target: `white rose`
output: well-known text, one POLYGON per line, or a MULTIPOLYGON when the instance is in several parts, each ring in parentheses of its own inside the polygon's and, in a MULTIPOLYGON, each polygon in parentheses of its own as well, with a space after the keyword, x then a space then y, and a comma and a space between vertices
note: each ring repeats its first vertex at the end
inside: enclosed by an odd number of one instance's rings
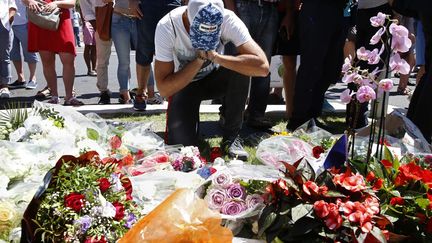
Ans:
POLYGON ((27 133, 26 128, 22 127, 19 128, 13 132, 9 134, 9 140, 13 142, 17 142, 24 138, 24 137, 26 134, 27 133))

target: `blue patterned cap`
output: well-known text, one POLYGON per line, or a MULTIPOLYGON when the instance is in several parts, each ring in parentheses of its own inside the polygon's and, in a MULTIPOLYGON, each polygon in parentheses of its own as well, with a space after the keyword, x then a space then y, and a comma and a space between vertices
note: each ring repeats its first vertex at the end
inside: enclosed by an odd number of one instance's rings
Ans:
POLYGON ((189 1, 188 10, 188 16, 190 23, 190 38, 193 48, 206 51, 215 50, 219 44, 220 40, 221 32, 221 25, 223 21, 223 5, 222 1, 218 0, 193 0, 189 1))

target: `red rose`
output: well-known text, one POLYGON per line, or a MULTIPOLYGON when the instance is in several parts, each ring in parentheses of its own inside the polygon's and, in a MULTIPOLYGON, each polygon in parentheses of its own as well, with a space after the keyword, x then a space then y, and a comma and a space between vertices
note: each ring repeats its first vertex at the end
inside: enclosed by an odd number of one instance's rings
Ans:
POLYGON ((125 166, 129 166, 135 164, 133 163, 134 159, 133 161, 133 156, 130 154, 126 155, 126 156, 122 158, 122 165, 125 166))
POLYGON ((118 202, 114 202, 112 205, 114 206, 116 210, 116 215, 115 213, 114 219, 117 221, 119 221, 123 219, 125 215, 125 210, 123 204, 118 202))
POLYGON ((74 192, 69 194, 64 197, 64 205, 69 208, 70 208, 76 212, 80 212, 80 211, 84 205, 84 202, 85 196, 79 193, 76 193, 74 192))
POLYGON ((322 148, 324 147, 319 146, 315 146, 312 150, 313 156, 314 157, 317 159, 319 158, 321 154, 325 152, 326 151, 322 148))
POLYGON ((393 206, 398 205, 404 205, 405 203, 404 199, 401 197, 394 197, 390 200, 390 204, 393 206))
POLYGON ((220 147, 213 147, 211 148, 210 157, 210 161, 213 162, 214 162, 215 159, 219 157, 222 157, 222 151, 220 147))
POLYGON ((83 242, 86 243, 107 243, 107 242, 104 236, 101 236, 99 239, 98 237, 86 238, 87 239, 83 242))
POLYGON ((367 174, 366 179, 368 182, 372 182, 376 178, 374 173, 371 171, 367 174))
POLYGON ((120 148, 122 144, 121 138, 118 136, 117 135, 113 136, 110 140, 110 145, 113 150, 120 148))
POLYGON ((105 192, 110 188, 111 184, 107 178, 101 178, 98 180, 99 184, 99 188, 103 194, 105 192))
POLYGON ((326 217, 329 213, 328 205, 325 201, 321 200, 315 202, 313 207, 316 215, 320 218, 322 218, 326 217))
POLYGON ((170 158, 168 154, 163 154, 156 156, 155 161, 158 163, 166 163, 170 161, 170 158))
POLYGON ((123 175, 121 175, 120 178, 122 185, 126 192, 126 200, 132 200, 132 184, 129 178, 128 178, 123 175))

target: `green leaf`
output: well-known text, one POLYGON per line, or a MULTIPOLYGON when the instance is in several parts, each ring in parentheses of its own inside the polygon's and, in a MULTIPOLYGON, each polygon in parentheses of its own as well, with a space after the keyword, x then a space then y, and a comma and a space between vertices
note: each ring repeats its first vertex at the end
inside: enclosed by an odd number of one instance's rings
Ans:
POLYGON ((384 175, 384 173, 382 169, 382 165, 376 158, 372 158, 371 161, 371 162, 368 167, 369 167, 371 171, 373 171, 376 177, 381 178, 385 178, 384 175))
POLYGON ((296 172, 301 174, 306 180, 314 181, 315 179, 315 173, 313 168, 310 164, 305 158, 299 165, 297 168, 296 172))
POLYGON ((378 241, 382 243, 386 243, 387 241, 385 236, 381 230, 377 227, 375 225, 375 228, 374 226, 370 232, 378 241))
POLYGON ((262 235, 275 221, 277 217, 277 214, 272 211, 275 208, 273 207, 266 207, 263 211, 263 215, 265 218, 263 222, 261 222, 262 217, 261 219, 260 217, 259 224, 259 230, 258 235, 262 235), (271 213, 268 213, 269 211, 271 213), (268 214, 266 215, 267 212, 268 214))
POLYGON ((293 227, 291 233, 290 231, 290 236, 292 237, 305 235, 311 232, 312 230, 321 225, 321 222, 315 218, 310 217, 306 216, 307 217, 303 217, 296 222, 293 227))
POLYGON ((323 172, 316 178, 315 183, 320 186, 326 185, 327 187, 331 189, 331 188, 335 188, 335 186, 332 179, 333 177, 329 171, 326 170, 323 172))
POLYGON ((356 238, 358 242, 359 243, 364 243, 368 234, 369 233, 363 233, 363 232, 357 236, 356 237, 356 238))
POLYGON ((396 197, 401 197, 401 196, 400 192, 396 190, 393 190, 389 192, 390 194, 396 197))
POLYGON ((312 211, 313 207, 313 205, 309 204, 299 204, 299 205, 293 208, 292 209, 292 220, 294 223, 301 218, 302 218, 307 215, 312 211))
POLYGON ((348 162, 355 171, 361 173, 359 174, 366 175, 367 173, 367 164, 365 162, 358 160, 349 160, 348 162))
POLYGON ((394 158, 393 154, 390 150, 385 144, 384 146, 384 159, 385 159, 391 162, 392 163, 394 163, 394 158))
POLYGON ((423 198, 419 198, 415 199, 416 204, 422 208, 422 209, 426 209, 429 205, 430 204, 429 199, 423 198))
POLYGON ((339 197, 345 198, 346 196, 343 194, 339 192, 330 190, 324 195, 327 197, 334 197, 338 198, 339 197))
POLYGON ((87 128, 87 137, 92 140, 96 140, 95 141, 99 140, 99 136, 100 137, 98 132, 94 129, 90 128, 87 128))

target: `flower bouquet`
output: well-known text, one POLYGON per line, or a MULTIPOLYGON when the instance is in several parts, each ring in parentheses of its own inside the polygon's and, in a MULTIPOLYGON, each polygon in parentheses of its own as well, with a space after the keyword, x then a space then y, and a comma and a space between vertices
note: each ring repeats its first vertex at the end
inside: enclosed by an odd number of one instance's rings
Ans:
POLYGON ((403 239, 415 242, 428 242, 432 241, 432 192, 431 188, 432 184, 432 155, 414 156, 408 155, 399 160, 395 155, 394 157, 388 148, 384 147, 385 157, 380 161, 374 159, 367 167, 360 164, 355 164, 359 170, 366 175, 366 179, 370 186, 376 191, 381 203, 381 212, 393 223, 388 226, 388 230, 398 235, 403 239))
POLYGON ((172 160, 171 164, 174 170, 176 171, 189 172, 197 169, 200 168, 206 164, 206 160, 201 156, 198 147, 192 146, 187 146, 181 148, 179 153, 174 153, 172 156, 172 160))
POLYGON ((268 184, 265 198, 266 206, 263 211, 258 222, 259 226, 259 235, 265 234, 267 242, 291 242, 296 241, 311 242, 315 241, 328 242, 386 242, 386 231, 381 230, 389 223, 387 219, 381 215, 379 202, 374 193, 366 186, 364 177, 358 173, 354 173, 348 168, 343 171, 325 171, 316 178, 312 167, 305 161, 299 160, 293 165, 283 162, 286 169, 283 177, 272 183, 268 184))
POLYGON ((130 180, 119 172, 115 162, 103 162, 95 151, 81 155, 78 159, 72 156, 64 156, 57 162, 56 167, 47 174, 45 186, 41 188, 42 192, 38 192, 25 212, 23 222, 23 241, 73 242, 114 242, 122 236, 129 230, 139 217, 139 211, 136 205, 132 200, 132 186, 130 180))

